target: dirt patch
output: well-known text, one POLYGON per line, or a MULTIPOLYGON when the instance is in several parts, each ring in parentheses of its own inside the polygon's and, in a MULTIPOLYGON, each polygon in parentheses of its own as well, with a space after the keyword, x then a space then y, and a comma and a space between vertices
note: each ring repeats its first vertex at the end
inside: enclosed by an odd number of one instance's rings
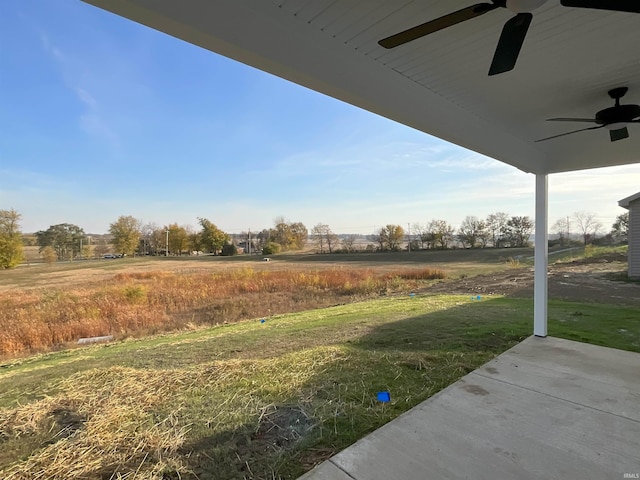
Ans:
MULTIPOLYGON (((613 254, 609 255, 582 259, 569 262, 549 265, 549 298, 581 302, 588 302, 640 306, 640 284, 623 281, 627 267, 626 256, 622 254, 613 254)), ((437 284, 429 288, 428 292, 437 293, 480 295, 500 295, 529 298, 533 297, 534 274, 533 267, 521 267, 485 275, 480 275, 437 284)))
POLYGON ((257 430, 251 439, 251 446, 252 450, 288 449, 302 439, 311 431, 314 426, 314 421, 299 406, 276 406, 274 405, 267 408, 262 412, 257 430))
POLYGON ((51 414, 55 424, 60 430, 59 437, 69 437, 83 426, 86 418, 75 411, 65 408, 60 408, 52 411, 51 414))

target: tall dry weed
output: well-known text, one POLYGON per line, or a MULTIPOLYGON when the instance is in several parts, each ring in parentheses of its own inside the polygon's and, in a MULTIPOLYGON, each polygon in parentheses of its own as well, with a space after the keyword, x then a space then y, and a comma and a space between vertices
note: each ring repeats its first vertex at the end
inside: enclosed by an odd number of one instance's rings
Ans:
POLYGON ((369 296, 401 289, 404 281, 416 281, 444 277, 442 271, 426 269, 380 274, 368 269, 341 269, 310 271, 255 271, 251 269, 239 269, 215 274, 198 272, 192 273, 147 272, 117 273, 108 285, 69 289, 51 289, 43 291, 12 291, 0 293, 0 358, 55 349, 77 342, 78 338, 111 335, 122 337, 151 333, 184 327, 188 323, 193 325, 233 322, 246 318, 301 310, 330 304, 345 296, 369 296))

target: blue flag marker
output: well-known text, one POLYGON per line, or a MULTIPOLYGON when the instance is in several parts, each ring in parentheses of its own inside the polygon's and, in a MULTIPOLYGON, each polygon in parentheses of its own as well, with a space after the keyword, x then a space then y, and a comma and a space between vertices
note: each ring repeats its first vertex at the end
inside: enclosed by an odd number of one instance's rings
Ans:
POLYGON ((265 319, 261 319, 260 322, 260 323, 264 323, 267 321, 265 319))
POLYGON ((377 400, 384 403, 390 402, 390 392, 386 391, 380 391, 382 392, 377 392, 377 400))
POLYGON ((481 300, 481 295, 477 295, 477 300, 481 300))
POLYGON ((415 293, 410 293, 409 297, 410 296, 411 297, 415 297, 415 293))

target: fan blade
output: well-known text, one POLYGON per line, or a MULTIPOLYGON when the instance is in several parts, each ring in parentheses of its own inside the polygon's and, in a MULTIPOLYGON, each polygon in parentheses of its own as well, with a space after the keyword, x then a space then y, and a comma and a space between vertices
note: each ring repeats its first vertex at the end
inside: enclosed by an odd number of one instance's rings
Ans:
POLYGON ((547 119, 547 121, 554 121, 573 122, 581 122, 592 123, 596 123, 598 122, 594 119, 574 118, 550 118, 552 119, 547 119))
POLYGON ((488 3, 479 3, 417 26, 383 39, 378 42, 384 48, 390 49, 417 39, 421 37, 479 16, 484 14, 499 7, 499 5, 488 3))
POLYGON ((640 13, 640 3, 636 0, 561 0, 561 5, 569 7, 585 8, 636 13, 640 13))
POLYGON ((503 28, 494 56, 489 72, 489 76, 512 70, 516 63, 520 51, 523 44, 529 27, 533 17, 532 13, 519 13, 506 22, 503 28))
POLYGON ((600 125, 598 126, 585 128, 572 131, 563 133, 561 134, 552 136, 537 140, 534 141, 536 142, 540 142, 572 134, 584 131, 591 130, 599 129, 604 127, 604 125, 600 125))
POLYGON ((610 130, 610 138, 612 142, 613 142, 624 139, 629 137, 629 133, 627 128, 625 126, 624 128, 615 130, 610 130))

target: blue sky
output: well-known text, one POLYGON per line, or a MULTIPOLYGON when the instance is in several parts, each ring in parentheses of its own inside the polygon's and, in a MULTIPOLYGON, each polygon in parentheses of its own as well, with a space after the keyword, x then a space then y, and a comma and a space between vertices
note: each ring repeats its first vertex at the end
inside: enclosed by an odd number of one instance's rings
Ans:
MULTIPOLYGON (((277 215, 305 223, 309 229, 318 222, 327 223, 338 233, 370 233, 386 223, 425 223, 434 218, 445 218, 456 226, 467 215, 485 216, 497 211, 534 217, 534 177, 505 165, 123 19, 75 0, 39 1, 3 0, 0 10, 0 209, 14 208, 23 215, 22 230, 29 233, 62 222, 77 224, 90 233, 103 233, 120 214, 159 224, 196 225, 197 217, 206 217, 228 232, 269 227, 277 215)), ((550 176, 550 222, 579 210, 594 211, 607 230, 617 215, 624 212, 616 201, 639 191, 640 166, 634 165, 550 176)))

